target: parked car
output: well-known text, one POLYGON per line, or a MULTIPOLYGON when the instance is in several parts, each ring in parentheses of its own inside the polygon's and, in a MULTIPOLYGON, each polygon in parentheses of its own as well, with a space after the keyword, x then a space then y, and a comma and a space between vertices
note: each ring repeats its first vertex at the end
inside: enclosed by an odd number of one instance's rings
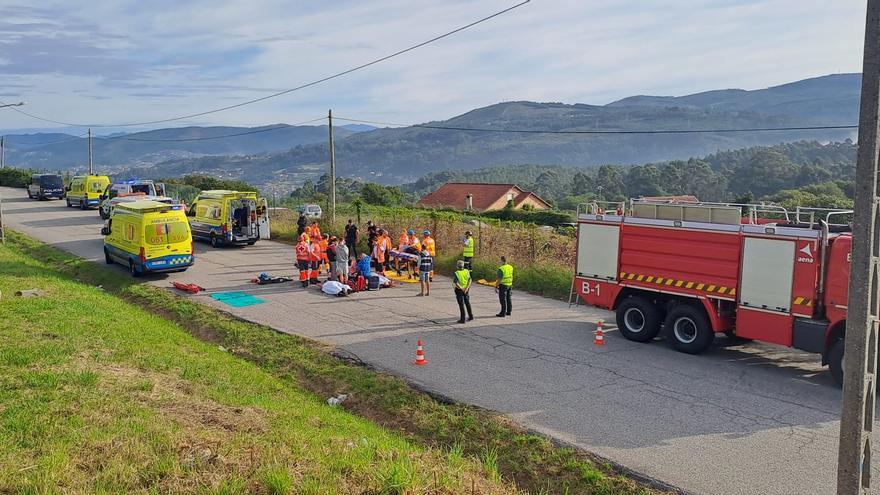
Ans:
POLYGON ((53 198, 62 199, 65 195, 64 185, 61 176, 56 174, 33 174, 27 188, 29 198, 34 199, 49 199, 53 198))
POLYGON ((316 204, 306 204, 298 206, 297 210, 302 213, 309 218, 320 219, 323 213, 321 207, 316 204))

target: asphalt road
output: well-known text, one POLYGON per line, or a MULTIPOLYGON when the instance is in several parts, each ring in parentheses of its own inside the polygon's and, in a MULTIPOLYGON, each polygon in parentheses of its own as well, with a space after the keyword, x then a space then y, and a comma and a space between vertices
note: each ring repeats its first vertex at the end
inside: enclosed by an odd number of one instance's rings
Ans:
MULTIPOLYGON (((337 299, 291 283, 259 287, 246 282, 261 272, 292 275, 292 247, 264 240, 253 247, 216 249, 197 243, 195 266, 185 273, 145 278, 145 282, 168 288, 170 280, 194 282, 212 291, 245 290, 267 300, 264 304, 235 309, 199 294, 195 299, 284 332, 305 336, 333 345, 371 365, 453 399, 502 412, 527 427, 605 457, 634 470, 692 492, 708 494, 810 494, 834 492, 841 393, 815 355, 757 343, 735 345, 720 336, 711 351, 697 357, 674 352, 661 340, 646 344, 630 343, 613 330, 607 333, 604 348, 592 345, 595 320, 614 321, 611 313, 514 292, 512 318, 495 318, 499 306, 492 288, 476 286, 471 297, 477 318, 467 325, 456 325, 457 310, 449 279, 437 277, 431 297, 418 298, 415 284, 337 299), (416 339, 422 338, 429 365, 420 368, 412 365, 416 339)), ((24 190, 0 188, 6 226, 88 259, 104 263, 98 213, 66 208, 63 202, 28 201, 24 190)))

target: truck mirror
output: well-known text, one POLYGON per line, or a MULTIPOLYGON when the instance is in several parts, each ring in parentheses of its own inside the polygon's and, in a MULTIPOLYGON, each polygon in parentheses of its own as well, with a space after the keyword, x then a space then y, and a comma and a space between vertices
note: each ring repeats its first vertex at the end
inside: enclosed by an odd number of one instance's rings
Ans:
POLYGON ((109 227, 105 226, 101 228, 101 234, 105 236, 109 235, 111 232, 109 227))

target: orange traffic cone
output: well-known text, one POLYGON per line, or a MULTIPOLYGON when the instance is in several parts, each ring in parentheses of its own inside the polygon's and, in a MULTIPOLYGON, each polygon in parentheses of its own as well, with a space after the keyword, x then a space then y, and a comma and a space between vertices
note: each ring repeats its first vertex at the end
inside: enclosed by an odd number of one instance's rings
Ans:
POLYGON ((422 345, 422 341, 420 339, 417 341, 416 360, 412 363, 415 365, 425 365, 429 362, 425 359, 422 345))
POLYGON ((595 332, 594 345, 599 346, 603 346, 605 343, 604 339, 604 335, 602 327, 603 325, 603 321, 599 320, 596 325, 597 328, 595 332))

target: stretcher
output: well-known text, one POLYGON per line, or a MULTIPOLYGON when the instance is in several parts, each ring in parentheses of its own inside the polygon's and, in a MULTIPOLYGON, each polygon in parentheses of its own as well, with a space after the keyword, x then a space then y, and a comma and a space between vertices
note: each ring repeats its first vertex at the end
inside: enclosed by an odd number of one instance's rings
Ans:
POLYGON ((389 254, 389 259, 392 263, 397 276, 397 280, 402 281, 400 278, 404 269, 408 272, 408 278, 412 279, 416 279, 419 256, 417 254, 407 253, 396 249, 392 249, 389 254))

